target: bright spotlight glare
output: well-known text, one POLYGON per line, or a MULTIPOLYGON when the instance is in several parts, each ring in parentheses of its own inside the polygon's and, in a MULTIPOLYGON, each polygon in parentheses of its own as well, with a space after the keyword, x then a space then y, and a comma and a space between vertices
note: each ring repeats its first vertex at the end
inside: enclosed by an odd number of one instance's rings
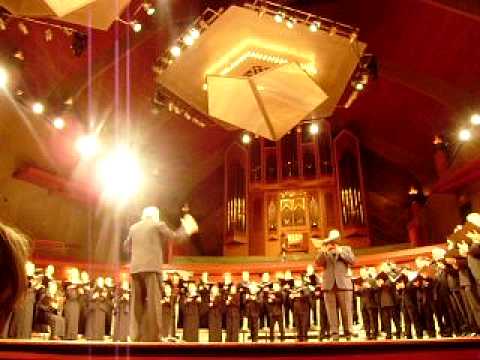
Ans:
POLYGON ((83 158, 87 158, 92 157, 97 154, 97 153, 99 149, 100 145, 96 136, 92 134, 88 134, 90 135, 84 135, 78 138, 75 144, 76 149, 83 158))
POLYGON ((317 32, 319 29, 319 24, 316 22, 314 22, 309 25, 309 30, 312 32, 317 32))
POLYGON ((244 133, 242 136, 242 143, 246 145, 250 144, 252 139, 251 140, 251 135, 248 133, 244 133))
POLYGON ((9 78, 8 73, 6 69, 2 67, 0 67, 0 87, 1 89, 5 89, 7 87, 9 78))
POLYGON ((32 109, 33 113, 38 115, 44 113, 45 109, 44 105, 40 102, 36 102, 32 104, 32 109))
POLYGON ((364 89, 364 84, 360 82, 359 82, 355 84, 355 89, 358 91, 363 91, 364 89))
POLYGON ((288 20, 287 20, 286 24, 287 28, 291 29, 295 26, 296 22, 296 20, 292 18, 288 20))
POLYGON ((190 33, 191 37, 195 40, 199 38, 200 36, 200 31, 198 29, 194 28, 193 27, 190 31, 190 33))
POLYGON ((139 32, 142 30, 142 25, 141 23, 137 21, 133 21, 131 24, 133 31, 138 33, 139 32))
POLYGON ((470 130, 468 129, 462 129, 461 131, 460 129, 458 136, 460 141, 465 142, 469 141, 470 140, 472 135, 470 130))
POLYGON ((473 114, 470 119, 472 125, 480 125, 480 114, 476 113, 477 114, 473 114))
POLYGON ((57 117, 53 119, 52 123, 55 128, 59 130, 60 130, 64 129, 65 125, 65 122, 63 118, 61 117, 57 117))
POLYGON ((281 13, 277 13, 274 17, 274 21, 278 23, 282 23, 284 19, 284 15, 281 13))
POLYGON ((317 135, 319 132, 319 127, 318 123, 315 122, 311 124, 309 128, 309 133, 312 135, 317 135))
POLYGON ((174 46, 170 49, 170 53, 175 57, 179 57, 181 54, 181 48, 178 46, 174 46))
POLYGON ((150 3, 145 3, 144 5, 144 9, 147 14, 147 15, 151 16, 155 14, 156 10, 156 8, 150 3))
POLYGON ((119 146, 104 158, 99 164, 98 173, 100 184, 101 184, 104 196, 111 199, 126 200, 132 197, 139 191, 143 181, 143 177, 140 164, 136 155, 128 146, 119 146))
POLYGON ((189 46, 193 45, 194 41, 193 37, 191 35, 187 35, 183 38, 183 43, 184 41, 185 45, 189 46))

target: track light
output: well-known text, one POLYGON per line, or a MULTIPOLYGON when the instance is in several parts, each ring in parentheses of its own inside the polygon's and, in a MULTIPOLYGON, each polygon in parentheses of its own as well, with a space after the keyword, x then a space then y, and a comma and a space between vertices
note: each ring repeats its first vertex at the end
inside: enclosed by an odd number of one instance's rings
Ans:
POLYGON ((181 48, 178 46, 173 46, 170 50, 171 55, 175 57, 179 57, 181 54, 181 48))
POLYGON ((32 104, 32 112, 37 115, 43 114, 45 110, 45 106, 40 102, 36 102, 32 104))
POLYGON ((130 25, 132 27, 133 31, 137 33, 141 31, 142 29, 142 24, 139 22, 135 20, 131 22, 130 25))
POLYGON ((193 37, 189 34, 187 35, 183 38, 183 43, 184 41, 185 45, 189 46, 193 45, 194 41, 193 37))
POLYGON ((198 29, 194 28, 193 27, 190 31, 190 33, 191 37, 195 40, 199 38, 200 36, 200 31, 198 29))
POLYGON ((475 126, 480 125, 480 114, 476 113, 472 115, 470 119, 471 124, 475 126))
POLYGON ((155 14, 156 10, 156 8, 150 3, 147 2, 143 4, 144 11, 145 11, 147 15, 151 16, 155 14))
POLYGON ((312 32, 317 32, 320 28, 320 23, 316 21, 314 22, 312 22, 309 26, 309 30, 312 32))
POLYGON ((285 14, 281 12, 277 13, 274 17, 274 21, 278 23, 282 23, 283 22, 285 18, 285 14))
POLYGON ((84 52, 87 47, 87 35, 83 33, 78 32, 74 32, 72 37, 72 41, 71 48, 75 56, 80 57, 84 52))
POLYGON ((468 129, 461 129, 458 134, 458 137, 460 141, 464 142, 468 142, 471 138, 472 135, 470 130, 468 129))
POLYGON ((291 29, 295 26, 296 22, 296 19, 292 18, 291 18, 287 20, 286 23, 287 28, 291 29))
POLYGON ((312 135, 317 135, 319 132, 319 126, 317 122, 313 122, 309 127, 309 133, 312 135))
POLYGON ((365 87, 365 85, 361 82, 356 82, 354 86, 355 88, 355 90, 359 91, 363 91, 365 87))
POLYGON ((61 117, 57 117, 53 119, 52 123, 55 129, 59 130, 63 130, 65 127, 65 122, 63 118, 61 117))
POLYGON ((251 140, 251 135, 248 133, 246 132, 242 134, 242 138, 241 139, 243 144, 246 145, 250 144, 252 139, 251 140))
POLYGON ((5 68, 1 67, 0 68, 0 89, 6 89, 7 86, 9 81, 9 76, 8 72, 5 68))

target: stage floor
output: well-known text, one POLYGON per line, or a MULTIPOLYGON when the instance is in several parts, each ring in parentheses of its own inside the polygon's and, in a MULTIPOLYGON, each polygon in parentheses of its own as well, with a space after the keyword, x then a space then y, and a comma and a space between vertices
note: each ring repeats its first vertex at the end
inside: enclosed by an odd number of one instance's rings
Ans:
POLYGON ((480 337, 463 338, 414 340, 395 340, 307 343, 249 343, 245 344, 211 343, 122 343, 67 341, 28 341, 0 340, 0 358, 21 360, 28 359, 83 359, 87 358, 110 359, 126 358, 131 359, 154 358, 184 359, 193 358, 214 358, 220 360, 236 358, 263 359, 296 359, 305 358, 312 359, 361 360, 365 359, 374 360, 414 359, 423 360, 480 360, 480 337))

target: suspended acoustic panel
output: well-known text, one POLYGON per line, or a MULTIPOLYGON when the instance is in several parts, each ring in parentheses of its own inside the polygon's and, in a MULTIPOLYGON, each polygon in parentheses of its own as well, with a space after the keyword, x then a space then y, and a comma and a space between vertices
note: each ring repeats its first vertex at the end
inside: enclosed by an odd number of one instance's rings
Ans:
POLYGON ((337 105, 366 46, 363 42, 352 42, 347 37, 325 31, 311 32, 308 26, 299 22, 293 28, 289 28, 283 23, 276 23, 272 15, 259 16, 258 12, 246 7, 231 6, 203 30, 199 38, 189 47, 183 45, 179 57, 168 60, 164 57, 159 59, 156 79, 159 89, 179 98, 197 111, 240 128, 246 129, 273 140, 277 139, 312 112, 319 118, 331 116, 337 105))
POLYGON ((4 6, 7 10, 18 16, 39 17, 46 17, 71 23, 103 30, 107 30, 114 21, 119 17, 131 0, 0 0, 0 6, 4 6))
POLYGON ((207 76, 208 92, 208 105, 209 115, 272 140, 277 140, 281 138, 302 119, 327 99, 327 95, 306 73, 297 63, 290 63, 260 73, 254 76, 238 78, 234 77, 207 76))

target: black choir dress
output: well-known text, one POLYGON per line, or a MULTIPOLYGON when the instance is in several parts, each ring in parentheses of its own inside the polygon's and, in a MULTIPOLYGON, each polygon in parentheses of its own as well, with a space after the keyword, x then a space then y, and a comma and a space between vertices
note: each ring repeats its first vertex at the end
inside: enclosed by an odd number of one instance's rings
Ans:
POLYGON ((199 306, 201 302, 201 298, 198 296, 192 297, 186 296, 184 300, 183 329, 183 340, 187 342, 198 342, 199 336, 199 306))
POLYGON ((35 301, 36 297, 36 293, 35 288, 29 287, 23 300, 13 313, 11 319, 9 333, 9 337, 19 339, 30 339, 32 334, 33 321, 35 301))
POLYGON ((240 294, 236 293, 238 294, 233 294, 227 295, 225 308, 226 310, 226 342, 239 342, 240 318, 240 294))
POLYGON ((106 298, 102 295, 103 291, 101 289, 100 292, 95 292, 100 295, 94 299, 92 298, 88 301, 86 319, 86 338, 89 340, 104 340, 105 334, 105 330, 106 312, 108 311, 108 307, 106 303, 106 298))
POLYGON ((222 296, 218 295, 214 297, 210 296, 209 302, 208 319, 209 339, 209 342, 222 342, 222 322, 223 306, 223 302, 221 297, 222 296))
POLYGON ((130 302, 127 298, 125 292, 123 292, 118 296, 116 296, 114 300, 113 313, 113 332, 112 336, 114 341, 119 342, 125 342, 128 340, 130 320, 130 302))
POLYGON ((175 296, 172 295, 167 297, 167 296, 163 297, 162 302, 162 329, 161 334, 163 338, 175 338, 175 309, 176 301, 175 296))

